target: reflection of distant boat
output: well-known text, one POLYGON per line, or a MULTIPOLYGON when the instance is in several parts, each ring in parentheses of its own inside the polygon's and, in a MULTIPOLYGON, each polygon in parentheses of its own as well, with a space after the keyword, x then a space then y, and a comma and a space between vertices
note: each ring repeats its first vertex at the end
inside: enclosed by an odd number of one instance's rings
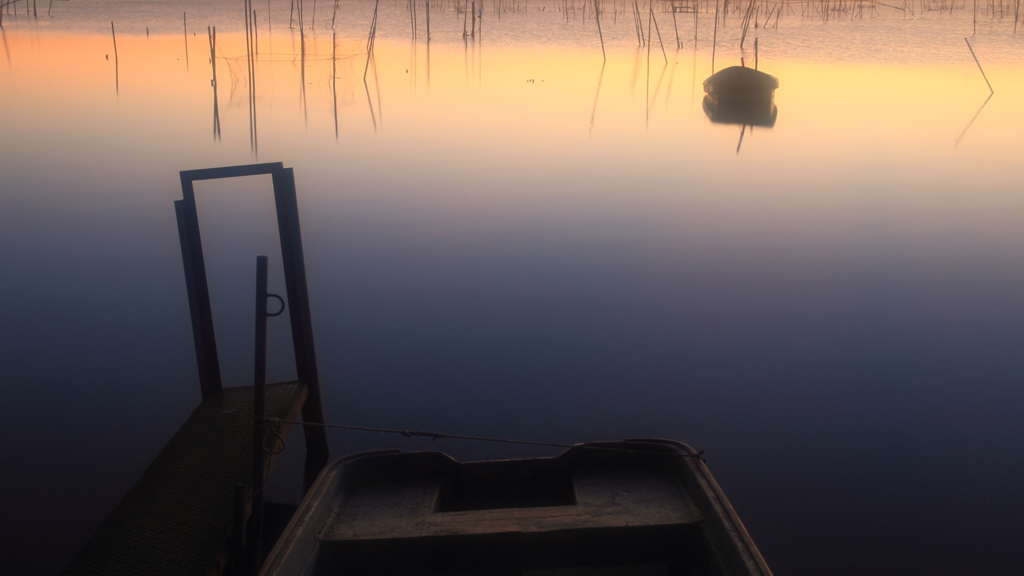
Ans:
POLYGON ((761 105, 739 104, 716 104, 709 96, 705 96, 703 103, 704 112, 713 123, 738 124, 754 126, 773 127, 776 121, 778 111, 776 106, 770 102, 767 106, 761 105))
POLYGON ((703 101, 704 111, 712 122, 772 127, 775 123, 778 111, 774 103, 774 92, 779 86, 778 79, 764 72, 741 66, 733 66, 719 71, 706 79, 703 84, 706 95, 703 101))

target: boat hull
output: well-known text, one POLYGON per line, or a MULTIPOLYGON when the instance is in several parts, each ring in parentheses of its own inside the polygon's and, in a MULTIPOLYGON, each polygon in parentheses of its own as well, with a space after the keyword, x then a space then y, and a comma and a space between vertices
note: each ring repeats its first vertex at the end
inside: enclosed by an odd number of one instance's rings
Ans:
POLYGON ((458 462, 443 453, 386 451, 356 455, 336 461, 324 470, 266 561, 261 575, 276 576, 355 574, 503 574, 542 571, 569 575, 583 569, 601 573, 646 576, 675 574, 768 576, 771 572, 697 452, 684 444, 663 439, 577 445, 558 457, 482 462, 458 462))

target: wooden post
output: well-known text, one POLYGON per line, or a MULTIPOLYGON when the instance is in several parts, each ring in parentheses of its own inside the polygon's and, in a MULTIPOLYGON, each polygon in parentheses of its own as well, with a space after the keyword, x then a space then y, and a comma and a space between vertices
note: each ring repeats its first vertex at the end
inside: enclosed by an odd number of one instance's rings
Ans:
MULTIPOLYGON (((266 431, 265 414, 267 337, 267 301, 269 296, 267 292, 268 262, 267 256, 257 256, 257 272, 255 314, 255 350, 253 416, 252 471, 252 509, 248 529, 249 534, 246 554, 249 574, 256 574, 262 562, 263 496, 262 488, 266 480, 264 443, 266 431)), ((278 314, 285 310, 283 304, 278 314)))
MULTIPOLYGON (((303 252, 295 192, 294 172, 290 167, 273 173, 276 205, 292 332, 293 344, 298 380, 308 386, 308 397, 303 407, 303 421, 313 423, 324 423, 324 417, 318 370, 316 358, 303 252)), ((307 463, 305 481, 305 489, 309 488, 319 472, 327 462, 329 452, 325 428, 307 425, 304 429, 307 452, 307 463)))
POLYGON ((242 483, 235 484, 233 509, 234 517, 232 526, 231 547, 232 576, 243 576, 246 559, 246 531, 248 496, 248 487, 242 483))

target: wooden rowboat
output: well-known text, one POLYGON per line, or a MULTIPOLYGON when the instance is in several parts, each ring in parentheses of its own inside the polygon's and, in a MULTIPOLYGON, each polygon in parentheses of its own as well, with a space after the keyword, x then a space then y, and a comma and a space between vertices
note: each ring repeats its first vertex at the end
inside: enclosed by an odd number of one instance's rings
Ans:
POLYGON ((264 563, 262 576, 383 575, 413 574, 442 575, 618 576, 717 575, 769 576, 771 572, 697 451, 684 444, 666 439, 580 444, 553 458, 459 462, 440 452, 377 451, 341 458, 324 469, 264 563))
POLYGON ((703 101, 703 107, 707 116, 712 122, 770 127, 774 126, 777 116, 777 109, 774 103, 774 91, 779 87, 779 80, 773 76, 757 70, 740 66, 733 66, 721 70, 706 79, 703 84, 706 95, 703 101))

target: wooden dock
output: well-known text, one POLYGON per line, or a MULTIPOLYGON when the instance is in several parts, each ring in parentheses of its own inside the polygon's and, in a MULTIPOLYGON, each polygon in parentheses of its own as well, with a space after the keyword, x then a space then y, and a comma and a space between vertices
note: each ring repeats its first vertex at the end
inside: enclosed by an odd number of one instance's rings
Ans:
MULTIPOLYGON (((221 574, 227 565, 233 521, 233 495, 236 484, 250 484, 252 476, 253 387, 224 388, 208 396, 196 409, 65 570, 65 576, 176 576, 221 574)), ((291 421, 297 420, 307 396, 307 387, 296 382, 267 385, 266 408, 267 417, 291 421)), ((286 438, 290 427, 283 427, 280 435, 286 438)))
MULTIPOLYGON (((87 543, 79 551, 63 573, 68 576, 216 576, 227 570, 229 561, 252 572, 259 566, 264 523, 262 487, 291 428, 287 426, 254 443, 255 424, 267 425, 254 417, 255 398, 265 398, 260 417, 295 422, 324 423, 293 171, 277 162, 181 171, 182 199, 174 202, 203 401, 87 543), (257 256, 255 370, 254 387, 223 388, 213 324, 213 318, 198 219, 194 181, 263 175, 272 178, 287 297, 267 293, 267 256, 257 256), (265 385, 267 319, 282 314, 288 308, 297 381, 265 385), (280 301, 281 307, 276 313, 267 310, 267 299, 280 301)), ((308 488, 330 456, 324 427, 304 426, 306 453, 304 489, 308 488)))

